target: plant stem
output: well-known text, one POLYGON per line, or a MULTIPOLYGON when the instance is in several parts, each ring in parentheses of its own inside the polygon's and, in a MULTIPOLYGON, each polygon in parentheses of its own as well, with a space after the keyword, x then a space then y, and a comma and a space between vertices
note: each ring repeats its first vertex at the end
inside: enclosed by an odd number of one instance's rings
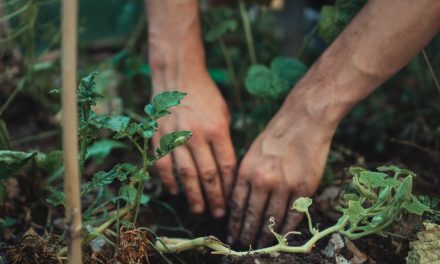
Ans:
POLYGON ((317 233, 317 230, 314 228, 313 227, 312 220, 309 212, 307 211, 305 212, 308 222, 309 231, 310 231, 312 235, 313 233, 313 235, 317 233))
POLYGON ((222 39, 220 39, 219 42, 220 47, 224 57, 229 76, 233 85, 235 99, 240 112, 243 112, 243 103, 242 105, 240 86, 237 79, 235 72, 234 66, 232 61, 230 53, 227 47, 222 39))
POLYGON ((250 58, 252 64, 257 64, 257 62, 255 50, 254 45, 249 18, 247 14, 245 4, 243 0, 239 0, 239 9, 245 34, 246 41, 250 58))
MULTIPOLYGON (((135 214, 133 222, 134 226, 137 220, 139 211, 140 203, 142 195, 145 182, 144 178, 143 178, 139 181, 135 200, 135 214)), ((141 151, 143 163, 143 166, 141 170, 141 174, 146 174, 148 177, 148 167, 150 163, 149 162, 147 154, 148 146, 148 139, 144 138, 144 142, 143 147, 141 151)))
POLYGON ((426 52, 424 48, 422 51, 422 52, 424 59, 427 65, 429 71, 433 79, 434 83, 436 87, 440 94, 440 85, 439 81, 436 76, 434 72, 433 68, 430 62, 426 52))
POLYGON ((348 221, 347 217, 343 217, 334 225, 320 232, 316 232, 303 246, 289 246, 285 244, 278 244, 274 246, 256 250, 242 251, 236 251, 232 250, 226 245, 221 242, 216 238, 211 236, 209 237, 202 237, 194 239, 166 238, 162 238, 155 243, 155 247, 159 250, 166 253, 179 253, 183 251, 200 247, 206 247, 214 250, 213 254, 243 256, 253 254, 258 254, 262 253, 267 254, 278 252, 295 253, 306 253, 310 251, 318 240, 332 233, 341 231, 344 228, 348 221))

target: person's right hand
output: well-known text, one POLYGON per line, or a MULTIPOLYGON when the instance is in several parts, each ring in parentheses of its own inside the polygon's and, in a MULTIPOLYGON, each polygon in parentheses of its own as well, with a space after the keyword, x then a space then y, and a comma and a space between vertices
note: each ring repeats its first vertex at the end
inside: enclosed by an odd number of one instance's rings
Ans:
POLYGON ((166 74, 157 73, 156 77, 164 78, 153 78, 153 92, 157 93, 167 90, 177 90, 188 93, 180 106, 172 109, 172 114, 162 118, 159 122, 159 130, 153 138, 153 144, 156 148, 159 144, 159 139, 167 133, 178 130, 189 130, 194 134, 188 143, 174 150, 171 155, 166 156, 156 162, 156 168, 165 187, 175 196, 178 192, 178 185, 173 172, 173 163, 176 167, 176 171, 182 182, 190 208, 193 213, 202 213, 208 205, 213 217, 222 217, 225 213, 225 199, 231 192, 236 164, 236 159, 229 131, 229 115, 227 105, 215 84, 208 74, 206 70, 200 70, 191 71, 190 67, 185 69, 182 75, 172 81, 167 80, 166 74), (207 206, 204 201, 203 192, 206 196, 207 206))

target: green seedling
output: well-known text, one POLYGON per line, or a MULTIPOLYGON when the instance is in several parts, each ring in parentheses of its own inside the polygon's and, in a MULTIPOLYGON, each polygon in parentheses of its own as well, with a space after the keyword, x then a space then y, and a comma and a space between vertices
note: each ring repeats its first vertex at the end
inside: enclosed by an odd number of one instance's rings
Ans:
POLYGON ((306 214, 309 230, 312 236, 303 246, 288 246, 288 236, 299 234, 296 230, 283 235, 274 232, 275 218, 270 218, 271 223, 268 227, 278 242, 275 246, 265 248, 240 252, 232 250, 227 246, 214 237, 197 238, 192 240, 174 239, 161 239, 156 242, 156 247, 163 252, 176 253, 186 250, 203 246, 212 249, 214 254, 218 254, 242 256, 248 254, 281 252, 292 253, 307 253, 312 249, 317 241, 333 233, 338 233, 350 239, 356 239, 373 234, 383 234, 383 230, 395 222, 401 214, 406 212, 421 215, 426 212, 433 212, 428 206, 419 201, 417 197, 412 194, 412 188, 414 173, 394 166, 382 166, 377 168, 378 171, 371 171, 358 167, 352 167, 349 171, 353 177, 352 183, 341 199, 340 204, 337 208, 341 215, 336 224, 322 230, 315 229, 308 209, 312 204, 312 199, 305 197, 298 198, 293 204, 292 209, 306 214))

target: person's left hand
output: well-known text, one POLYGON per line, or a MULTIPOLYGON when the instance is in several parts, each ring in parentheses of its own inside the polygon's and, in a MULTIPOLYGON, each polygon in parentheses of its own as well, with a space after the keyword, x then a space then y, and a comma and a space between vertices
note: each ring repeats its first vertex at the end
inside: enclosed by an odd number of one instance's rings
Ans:
POLYGON ((306 114, 299 110, 285 110, 278 113, 272 120, 263 132, 258 136, 245 156, 240 166, 232 199, 228 243, 238 242, 243 246, 249 246, 256 238, 259 233, 258 247, 265 246, 272 241, 273 237, 268 227, 268 220, 272 215, 276 220, 275 231, 279 231, 283 234, 294 229, 301 219, 302 215, 291 210, 292 202, 299 197, 312 195, 318 187, 324 170, 331 141, 334 132, 334 128, 327 128, 318 123, 308 119, 306 114))

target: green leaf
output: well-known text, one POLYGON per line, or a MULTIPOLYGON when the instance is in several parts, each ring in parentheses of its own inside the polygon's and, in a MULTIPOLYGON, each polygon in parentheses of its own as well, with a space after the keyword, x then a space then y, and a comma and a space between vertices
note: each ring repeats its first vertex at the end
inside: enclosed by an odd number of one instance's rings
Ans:
POLYGON ((5 217, 4 219, 0 218, 0 226, 1 226, 0 230, 5 228, 9 228, 16 224, 17 223, 17 219, 10 217, 5 217))
POLYGON ((432 210, 427 206, 419 201, 416 197, 412 196, 411 198, 411 202, 407 202, 403 204, 403 208, 404 208, 410 213, 419 215, 423 215, 424 212, 427 212, 432 210))
POLYGON ((349 201, 353 200, 356 201, 360 199, 360 197, 358 195, 349 193, 345 193, 343 196, 343 198, 345 201, 349 201))
POLYGON ((46 190, 48 193, 48 197, 46 198, 46 202, 54 206, 64 205, 65 196, 63 192, 56 189, 50 186, 46 188, 46 190))
POLYGON ((92 191, 98 188, 111 184, 116 179, 123 182, 127 179, 129 175, 134 173, 138 169, 135 165, 128 163, 121 163, 123 164, 118 164, 114 166, 111 170, 107 171, 100 171, 95 173, 92 178, 92 181, 87 183, 81 190, 81 194, 83 195, 92 191))
POLYGON ((411 199, 412 186, 413 182, 412 176, 406 176, 408 177, 404 178, 400 186, 397 188, 396 193, 396 197, 399 203, 402 203, 411 199))
POLYGON ((355 201, 351 200, 348 205, 347 215, 349 220, 353 225, 357 225, 358 222, 365 216, 366 212, 366 211, 362 206, 359 201, 355 201))
POLYGON ((182 145, 188 141, 191 138, 192 134, 190 131, 176 131, 165 135, 159 140, 160 147, 156 149, 156 153, 157 153, 159 158, 165 156, 176 148, 182 145))
POLYGON ((313 202, 311 198, 307 197, 299 197, 299 198, 295 200, 293 204, 292 209, 294 209, 300 212, 302 212, 304 213, 308 211, 308 209, 312 203, 313 202))
POLYGON ((256 97, 262 98, 267 97, 274 98, 274 92, 272 89, 272 84, 273 74, 271 70, 267 67, 263 65, 260 65, 252 65, 249 69, 246 75, 245 84, 247 91, 252 95, 256 97))
POLYGON ((124 132, 128 127, 130 121, 130 117, 125 116, 121 115, 114 115, 110 116, 99 116, 95 117, 95 121, 97 126, 100 128, 106 128, 112 130, 113 132, 120 133, 124 132))
POLYGON ((226 19, 217 24, 216 27, 211 28, 204 36, 206 41, 208 42, 212 42, 218 39, 219 39, 228 32, 232 32, 236 30, 238 25, 237 21, 233 19, 226 19))
POLYGON ((3 180, 13 176, 13 175, 25 166, 29 160, 37 154, 38 153, 34 152, 29 153, 16 151, 4 150, 0 150, 0 180, 3 180))
POLYGON ((319 35, 326 43, 330 43, 342 32, 345 27, 351 20, 359 11, 363 6, 366 2, 366 0, 336 0, 335 6, 326 5, 322 7, 320 14, 319 28, 318 29, 319 35))
POLYGON ((303 63, 296 59, 284 57, 276 57, 271 63, 271 69, 263 65, 252 65, 248 70, 245 81, 245 86, 248 92, 255 97, 276 99, 284 97, 294 86, 305 73, 307 71, 307 67, 303 63))
MULTIPOLYGON (((131 204, 135 203, 137 191, 135 188, 129 185, 123 185, 120 190, 121 196, 127 203, 131 204)), ((148 196, 144 194, 141 195, 140 204, 144 205, 148 203, 150 200, 150 196, 148 196)))
POLYGON ((380 172, 364 171, 365 172, 360 172, 360 174, 359 181, 364 184, 370 186, 374 188, 381 187, 392 187, 400 185, 400 181, 396 179, 392 178, 385 178, 389 176, 388 175, 380 172))
POLYGON ((96 76, 99 72, 95 71, 81 79, 78 89, 78 95, 77 93, 78 101, 80 108, 84 105, 88 105, 88 106, 96 104, 96 100, 102 97, 102 96, 94 92, 95 86, 95 82, 96 76))
POLYGON ((302 62, 298 60, 293 58, 283 57, 276 57, 271 63, 271 70, 278 76, 282 79, 287 81, 288 89, 290 90, 302 77, 306 72, 307 68, 302 62))
POLYGON ((145 181, 150 179, 150 177, 148 173, 141 171, 139 171, 133 175, 133 179, 137 181, 138 182, 140 182, 145 181))
POLYGON ((63 167, 63 151, 59 150, 55 150, 46 154, 44 153, 39 152, 36 157, 36 166, 41 169, 46 173, 49 175, 52 175, 58 171, 63 167))
POLYGON ((152 100, 152 103, 145 106, 144 111, 150 116, 155 118, 156 119, 164 116, 170 114, 169 108, 179 105, 181 100, 186 96, 186 93, 175 91, 168 91, 157 94, 152 100))
POLYGON ((130 147, 126 144, 118 141, 105 139, 96 142, 88 148, 87 153, 86 159, 93 159, 96 164, 101 164, 110 153, 112 150, 117 149, 127 149, 130 147))

